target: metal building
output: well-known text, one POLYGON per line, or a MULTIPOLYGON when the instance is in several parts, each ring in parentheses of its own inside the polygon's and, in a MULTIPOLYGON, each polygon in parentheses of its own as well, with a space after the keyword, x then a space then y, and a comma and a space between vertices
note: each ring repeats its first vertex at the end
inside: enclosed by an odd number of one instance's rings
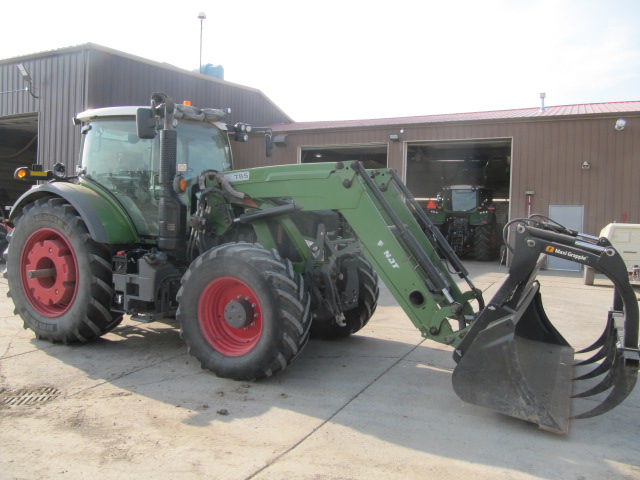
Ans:
POLYGON ((49 169, 57 162, 65 163, 68 172, 74 172, 80 144, 80 128, 71 124, 74 114, 92 108, 119 105, 148 105, 152 92, 163 92, 172 96, 176 101, 191 100, 194 105, 232 109, 226 121, 231 124, 241 120, 258 126, 292 121, 289 117, 258 90, 141 58, 93 44, 84 45, 0 61, 0 204, 7 205, 29 186, 11 179, 16 166, 38 163, 49 169))

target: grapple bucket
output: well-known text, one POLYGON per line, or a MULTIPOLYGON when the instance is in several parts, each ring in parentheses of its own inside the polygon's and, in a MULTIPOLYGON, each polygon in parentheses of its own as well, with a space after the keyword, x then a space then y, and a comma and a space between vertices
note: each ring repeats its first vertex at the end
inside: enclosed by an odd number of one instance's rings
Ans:
POLYGON ((491 301, 480 313, 454 355, 458 364, 453 373, 453 387, 459 397, 465 401, 535 423, 541 428, 559 433, 567 433, 570 418, 586 418, 604 413, 622 402, 634 388, 638 373, 638 306, 635 294, 629 283, 625 265, 605 239, 593 239, 593 244, 582 245, 582 240, 576 241, 577 234, 553 232, 524 223, 518 226, 514 258, 507 279, 491 301), (594 267, 612 280, 615 288, 614 303, 608 314, 605 330, 597 341, 586 349, 576 352, 550 322, 542 306, 539 284, 535 278, 545 258, 539 258, 542 252, 576 260, 594 267), (572 413, 572 398, 598 395, 606 397, 595 408, 583 413, 572 413), (574 353, 597 351, 589 359, 575 363, 574 353), (582 373, 587 365, 592 365, 590 372, 582 373), (625 332, 622 340, 618 335, 619 328, 625 332), (583 381, 594 385, 579 387, 583 381), (616 325, 616 319, 623 319, 622 325, 616 325))
POLYGON ((467 402, 479 405, 519 418, 530 421, 550 430, 566 432, 570 410, 571 382, 573 375, 573 349, 551 326, 542 309, 537 283, 523 304, 514 312, 504 311, 505 315, 480 332, 459 363, 453 374, 453 386, 458 396, 467 402))

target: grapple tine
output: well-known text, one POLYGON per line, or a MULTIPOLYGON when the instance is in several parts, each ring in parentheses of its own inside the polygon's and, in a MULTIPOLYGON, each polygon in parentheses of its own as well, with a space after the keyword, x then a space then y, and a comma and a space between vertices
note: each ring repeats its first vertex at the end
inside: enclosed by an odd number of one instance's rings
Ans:
POLYGON ((607 398, 593 409, 572 417, 574 419, 584 419, 600 415, 618 406, 633 390, 637 381, 638 371, 638 361, 628 360, 630 359, 620 358, 615 368, 617 370, 615 382, 611 391, 607 398))
MULTIPOLYGON (((592 351, 604 346, 612 331, 615 331, 615 322, 613 316, 613 312, 609 310, 606 326, 601 335, 593 344, 587 347, 580 350, 576 351, 576 354, 584 353, 592 351)), ((592 363, 591 361, 586 363, 592 363)))
POLYGON ((597 367, 591 371, 578 377, 574 378, 574 380, 583 380, 593 378, 603 374, 610 370, 614 364, 617 354, 617 350, 616 346, 617 340, 617 334, 612 336, 607 345, 602 348, 605 352, 604 360, 597 367))
POLYGON ((593 355, 589 358, 578 362, 573 365, 575 366, 583 366, 592 364, 606 357, 609 351, 610 345, 608 344, 603 346, 593 355))
POLYGON ((576 363, 575 366, 579 366, 588 365, 604 358, 609 354, 612 347, 614 348, 618 340, 618 336, 612 312, 610 310, 606 326, 597 342, 590 346, 575 353, 583 353, 591 351, 599 347, 601 349, 589 358, 576 363), (594 348, 595 345, 599 346, 594 348))
POLYGON ((620 372, 618 365, 620 361, 620 358, 616 350, 612 364, 609 369, 607 374, 602 381, 593 387, 583 392, 572 395, 573 398, 583 398, 595 395, 603 392, 611 388, 618 380, 620 372))

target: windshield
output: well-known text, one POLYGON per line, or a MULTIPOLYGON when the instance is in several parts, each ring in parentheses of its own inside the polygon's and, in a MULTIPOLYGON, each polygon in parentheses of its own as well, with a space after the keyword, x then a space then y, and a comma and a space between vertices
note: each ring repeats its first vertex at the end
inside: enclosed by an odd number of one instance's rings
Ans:
POLYGON ((209 169, 224 171, 231 169, 231 152, 226 136, 223 132, 207 123, 180 121, 176 129, 178 133, 178 140, 177 161, 180 171, 180 165, 184 165, 187 172, 191 172, 187 177, 197 176, 203 171, 209 169))
MULTIPOLYGON (((158 235, 159 167, 159 136, 153 139, 141 139, 137 136, 134 118, 121 118, 119 119, 97 119, 83 130, 84 134, 82 148, 82 166, 87 177, 99 183, 112 192, 124 204, 140 235, 158 235)), ((182 172, 188 182, 188 190, 196 183, 197 176, 203 171, 209 169, 223 171, 231 169, 231 153, 226 134, 211 124, 181 120, 176 128, 178 134, 177 151, 177 171, 182 172)))
POLYGON ((452 202, 451 211, 468 211, 473 210, 476 206, 476 190, 457 190, 451 189, 451 204, 452 202))
MULTIPOLYGON (((120 120, 99 120, 92 122, 83 139, 83 166, 88 176, 89 175, 135 170, 148 170, 158 174, 159 156, 159 136, 151 140, 141 139, 137 136, 134 119, 122 119, 120 120)), ((181 121, 176 128, 178 135, 177 161, 179 170, 190 172, 195 176, 208 169, 223 171, 231 169, 231 152, 225 136, 223 132, 209 124, 181 121)))

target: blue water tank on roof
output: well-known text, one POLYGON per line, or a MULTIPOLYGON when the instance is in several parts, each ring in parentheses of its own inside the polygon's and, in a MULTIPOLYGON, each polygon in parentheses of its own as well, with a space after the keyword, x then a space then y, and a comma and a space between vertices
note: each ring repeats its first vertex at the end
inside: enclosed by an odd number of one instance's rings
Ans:
POLYGON ((208 63, 209 64, 202 65, 200 69, 192 70, 196 73, 201 73, 208 76, 224 80, 224 67, 221 65, 215 65, 208 63))

